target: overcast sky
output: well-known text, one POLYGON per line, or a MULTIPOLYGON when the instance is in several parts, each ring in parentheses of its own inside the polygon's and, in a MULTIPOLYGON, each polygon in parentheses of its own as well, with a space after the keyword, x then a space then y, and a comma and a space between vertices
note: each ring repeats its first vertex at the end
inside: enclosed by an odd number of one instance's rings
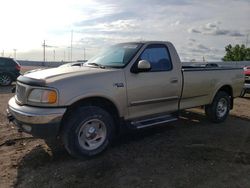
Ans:
POLYGON ((86 50, 87 59, 101 48, 114 43, 121 42, 144 40, 164 40, 171 41, 176 47, 180 56, 183 61, 190 61, 191 59, 202 60, 203 56, 209 61, 213 61, 220 60, 224 53, 224 47, 229 44, 246 44, 247 40, 247 34, 250 42, 250 0, 209 0, 205 1, 195 0, 141 0, 139 1, 127 0, 44 0, 40 1, 30 0, 0 0, 1 7, 0 16, 1 27, 0 28, 0 55, 10 56, 14 56, 14 49, 17 49, 17 59, 43 60, 42 46, 43 40, 46 40, 46 44, 53 47, 46 48, 46 60, 53 60, 55 50, 55 60, 68 60, 70 51, 71 33, 73 29, 73 59, 84 59, 84 47, 86 50))

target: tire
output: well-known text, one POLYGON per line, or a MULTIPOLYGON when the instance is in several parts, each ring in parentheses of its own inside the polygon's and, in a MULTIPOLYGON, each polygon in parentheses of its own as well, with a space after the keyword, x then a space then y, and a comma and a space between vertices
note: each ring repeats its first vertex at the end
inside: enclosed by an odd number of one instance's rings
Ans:
POLYGON ((205 112, 210 121, 214 122, 215 123, 220 123, 224 121, 227 117, 229 113, 230 109, 230 99, 229 95, 225 92, 221 91, 219 91, 214 98, 212 103, 208 105, 205 106, 205 112))
POLYGON ((7 73, 3 73, 1 74, 0 75, 0 85, 3 86, 7 86, 11 85, 12 81, 13 81, 10 75, 6 74, 7 73))
POLYGON ((88 106, 84 107, 80 107, 72 112, 66 117, 66 121, 63 128, 62 137, 64 145, 69 154, 74 157, 79 158, 91 157, 99 154, 105 150, 111 142, 113 138, 114 134, 114 121, 110 114, 103 109, 99 107, 95 106, 88 106))

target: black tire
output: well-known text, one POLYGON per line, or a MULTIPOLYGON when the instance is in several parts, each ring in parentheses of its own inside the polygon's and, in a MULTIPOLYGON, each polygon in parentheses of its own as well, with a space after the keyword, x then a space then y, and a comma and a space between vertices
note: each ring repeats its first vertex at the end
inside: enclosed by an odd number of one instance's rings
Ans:
POLYGON ((215 123, 220 123, 224 121, 227 117, 229 113, 230 109, 230 99, 229 95, 225 92, 221 91, 219 91, 215 96, 212 103, 210 104, 205 106, 205 112, 210 121, 214 122, 215 123))
POLYGON ((111 142, 113 138, 114 134, 114 121, 110 114, 103 109, 99 107, 95 106, 88 106, 84 107, 80 107, 70 113, 68 117, 66 118, 62 134, 62 137, 64 145, 69 154, 77 158, 82 158, 94 156, 99 154, 105 150, 111 142))
POLYGON ((7 86, 11 85, 11 84, 13 81, 12 77, 9 75, 5 73, 1 73, 3 74, 0 74, 0 85, 3 86, 7 86))

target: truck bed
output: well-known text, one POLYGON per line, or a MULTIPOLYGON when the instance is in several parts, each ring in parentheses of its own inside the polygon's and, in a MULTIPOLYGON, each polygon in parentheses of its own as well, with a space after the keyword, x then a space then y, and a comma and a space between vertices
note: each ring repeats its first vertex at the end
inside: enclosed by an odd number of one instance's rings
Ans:
POLYGON ((233 86, 232 91, 233 97, 239 96, 242 88, 235 88, 237 87, 241 87, 242 78, 243 70, 242 68, 222 67, 212 67, 190 66, 182 66, 182 84, 183 82, 182 94, 180 102, 180 109, 182 109, 209 104, 218 90, 223 86, 227 85, 229 86, 233 86))

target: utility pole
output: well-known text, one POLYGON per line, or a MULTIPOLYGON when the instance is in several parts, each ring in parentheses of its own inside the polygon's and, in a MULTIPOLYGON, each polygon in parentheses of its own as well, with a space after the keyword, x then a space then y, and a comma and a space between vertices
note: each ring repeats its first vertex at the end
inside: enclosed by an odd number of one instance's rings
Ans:
POLYGON ((46 58, 45 48, 46 46, 45 39, 42 45, 43 49, 43 61, 45 64, 46 58))
POLYGON ((86 51, 84 47, 84 62, 86 59, 86 51))
POLYGON ((70 60, 72 63, 72 58, 73 44, 73 29, 71 32, 71 49, 70 56, 70 60))
POLYGON ((14 53, 14 59, 16 59, 16 53, 17 49, 13 49, 14 53))
POLYGON ((203 62, 205 62, 205 57, 203 55, 203 62))
POLYGON ((53 58, 55 62, 55 48, 53 51, 53 58))
POLYGON ((69 46, 67 52, 68 50, 68 60, 70 63, 70 48, 69 46))
MULTIPOLYGON (((45 39, 42 45, 43 49, 43 61, 45 66, 46 56, 46 47, 49 48, 57 48, 57 46, 53 46, 49 45, 46 44, 45 39)), ((55 49, 54 51, 54 60, 55 58, 55 49)))

